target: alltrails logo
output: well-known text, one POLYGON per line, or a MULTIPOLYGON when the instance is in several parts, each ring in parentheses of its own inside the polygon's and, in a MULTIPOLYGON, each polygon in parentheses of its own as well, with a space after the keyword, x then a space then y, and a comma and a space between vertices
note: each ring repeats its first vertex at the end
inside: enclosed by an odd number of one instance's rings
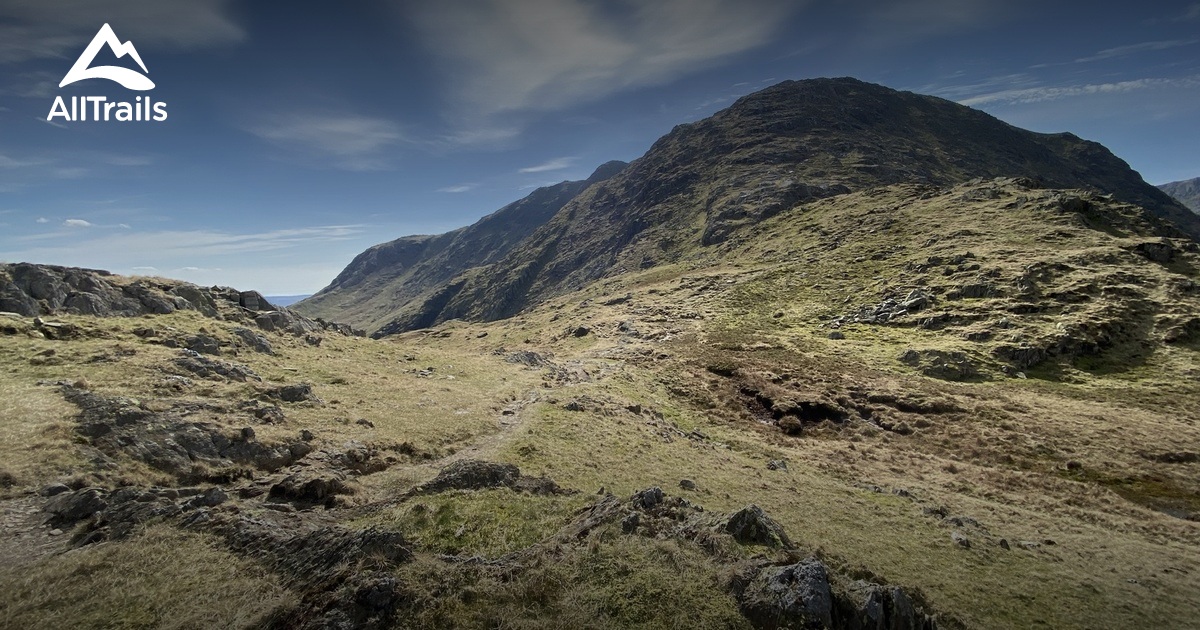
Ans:
MULTIPOLYGON (((60 83, 59 88, 87 79, 106 79, 113 81, 130 90, 145 91, 153 89, 156 85, 144 74, 149 72, 132 42, 121 42, 107 22, 101 28, 60 83), (129 55, 144 72, 117 66, 90 66, 104 45, 108 47, 118 59, 129 55)), ((134 102, 110 102, 106 96, 81 96, 71 97, 69 107, 62 96, 57 96, 47 117, 47 122, 59 117, 68 122, 93 121, 164 121, 168 118, 166 102, 156 102, 149 95, 136 97, 134 102)))

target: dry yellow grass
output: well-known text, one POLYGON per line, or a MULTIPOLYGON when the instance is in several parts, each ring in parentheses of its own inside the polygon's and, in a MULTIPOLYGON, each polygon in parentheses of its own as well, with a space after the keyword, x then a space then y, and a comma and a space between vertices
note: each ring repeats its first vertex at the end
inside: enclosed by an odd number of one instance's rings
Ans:
POLYGON ((47 629, 54 628, 157 628, 161 629, 250 628, 261 627, 296 601, 264 568, 226 552, 216 540, 162 526, 154 527, 126 542, 101 544, 49 558, 15 572, 0 566, 0 618, 5 628, 47 629))

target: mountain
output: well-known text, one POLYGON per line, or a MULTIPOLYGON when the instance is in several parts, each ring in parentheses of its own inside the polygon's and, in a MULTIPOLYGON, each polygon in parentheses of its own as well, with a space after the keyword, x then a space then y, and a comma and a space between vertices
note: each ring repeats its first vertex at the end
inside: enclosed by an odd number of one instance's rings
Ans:
POLYGON ((408 236, 372 247, 358 256, 326 287, 314 295, 293 305, 296 311, 315 317, 332 318, 375 330, 392 318, 397 310, 410 302, 430 299, 429 294, 447 281, 481 266, 497 262, 516 245, 558 212, 569 201, 592 185, 609 179, 627 166, 624 162, 614 161, 601 165, 587 180, 569 181, 536 189, 526 197, 484 217, 472 225, 439 235, 427 236, 408 236))
POLYGON ((29 263, 0 267, 0 608, 11 628, 103 626, 118 618, 139 626, 271 628, 942 628, 1193 628, 1200 552, 1200 244, 1162 217, 1187 212, 1099 146, 1070 136, 1030 134, 947 102, 841 79, 782 84, 664 137, 641 159, 585 182, 549 188, 451 236, 408 238, 375 249, 339 278, 343 300, 362 300, 381 288, 403 307, 394 329, 427 326, 374 339, 276 307, 256 293, 29 263))
POLYGON ((1160 185, 1157 187, 1195 212, 1200 214, 1200 177, 1187 180, 1179 181, 1160 185))
MULTIPOLYGON (((1147 209, 1155 218, 1155 234, 1200 236, 1200 218, 1148 183, 1101 145, 1066 134, 1039 134, 1015 128, 982 112, 947 101, 844 78, 785 82, 745 97, 710 118, 678 127, 655 143, 647 153, 614 176, 580 192, 519 243, 506 242, 504 251, 480 252, 476 257, 488 266, 447 280, 420 300, 391 299, 393 318, 374 334, 393 334, 457 318, 491 320, 512 316, 551 297, 580 288, 604 276, 669 263, 709 259, 723 251, 715 245, 748 237, 748 229, 768 218, 814 200, 891 184, 914 183, 942 187, 981 178, 1025 176, 1043 187, 1094 189, 1147 209)), ((424 261, 422 240, 408 244, 408 257, 394 265, 352 265, 353 270, 387 269, 359 283, 368 283, 424 261)), ((362 323, 362 301, 344 301, 324 314, 362 323)), ((386 309, 373 308, 370 324, 380 321, 386 309)))

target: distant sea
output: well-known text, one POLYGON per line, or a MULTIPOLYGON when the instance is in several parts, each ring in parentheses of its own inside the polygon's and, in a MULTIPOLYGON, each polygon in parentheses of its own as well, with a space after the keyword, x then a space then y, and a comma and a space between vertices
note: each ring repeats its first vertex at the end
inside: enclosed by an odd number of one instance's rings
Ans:
POLYGON ((268 302, 276 306, 280 306, 287 307, 312 295, 310 294, 304 294, 302 295, 271 295, 265 296, 268 302))

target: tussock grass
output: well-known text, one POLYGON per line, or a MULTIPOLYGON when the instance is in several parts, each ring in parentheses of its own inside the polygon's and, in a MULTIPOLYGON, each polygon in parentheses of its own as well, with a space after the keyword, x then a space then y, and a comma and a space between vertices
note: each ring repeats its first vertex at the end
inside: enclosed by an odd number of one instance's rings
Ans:
POLYGON ((209 537, 184 533, 169 527, 153 527, 126 542, 97 545, 51 557, 16 571, 0 569, 0 616, 5 627, 34 629, 47 628, 260 628, 295 602, 294 597, 260 566, 224 551, 219 543, 209 537))

